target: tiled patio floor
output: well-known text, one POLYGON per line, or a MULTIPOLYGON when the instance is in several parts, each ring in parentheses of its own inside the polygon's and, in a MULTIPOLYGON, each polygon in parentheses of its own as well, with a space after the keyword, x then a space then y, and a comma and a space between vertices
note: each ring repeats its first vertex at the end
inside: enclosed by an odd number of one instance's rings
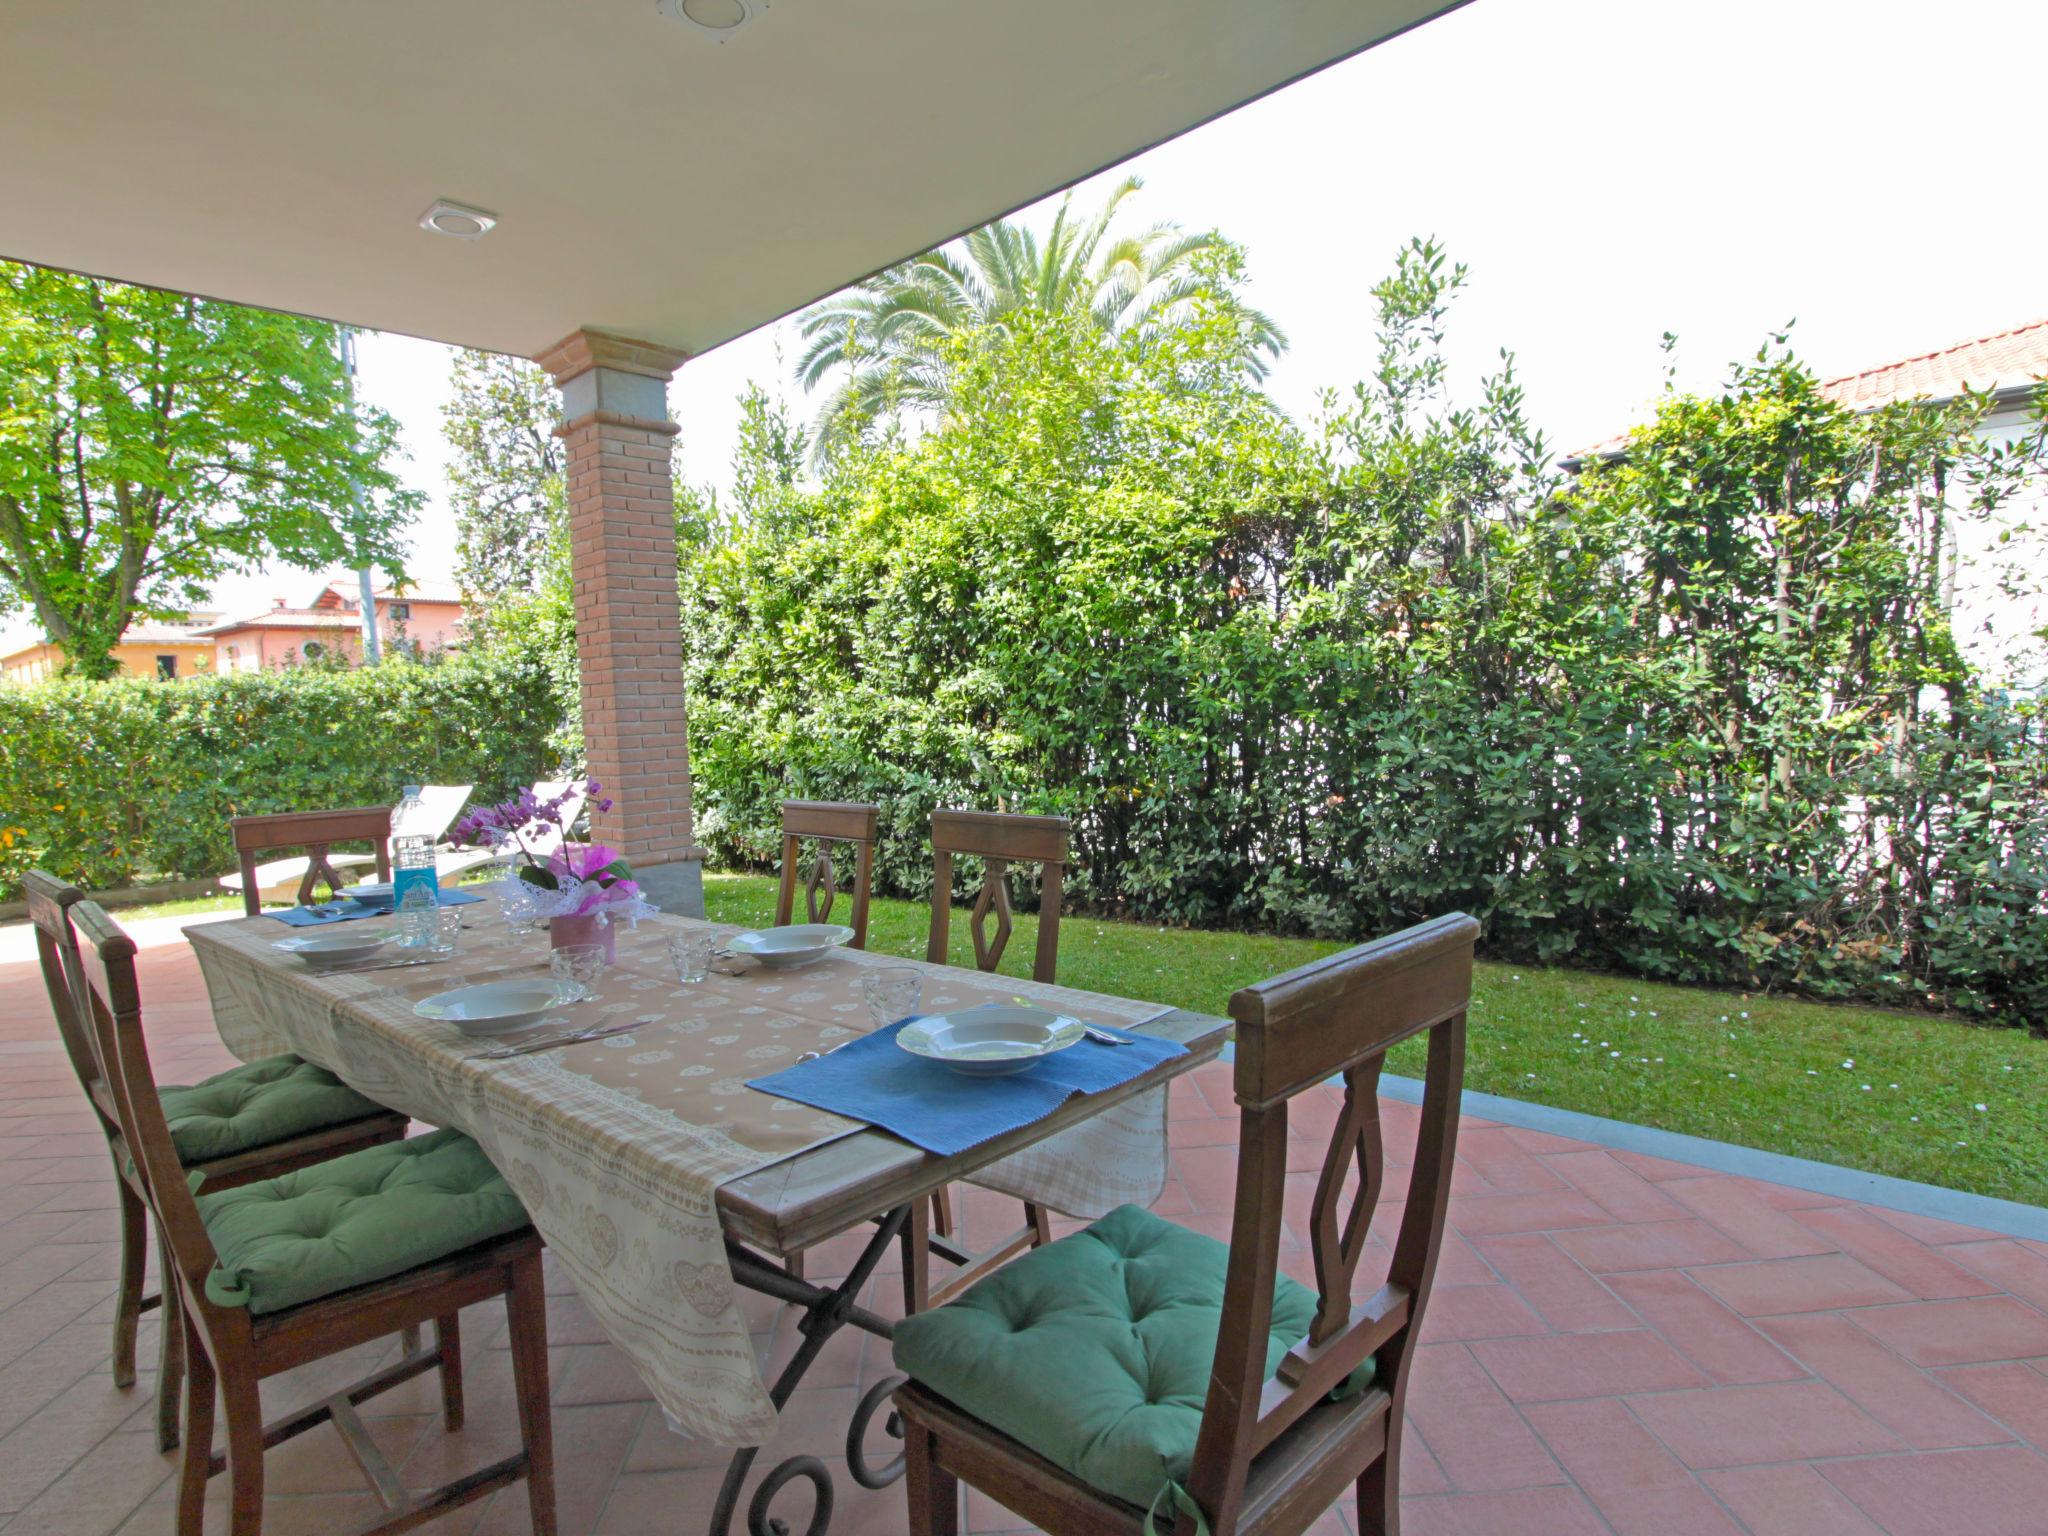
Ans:
MULTIPOLYGON (((1413 1392, 1404 1476, 1408 1536, 1723 1536, 2041 1536, 2048 1517, 2048 1247, 1500 1125, 1466 1122, 1448 1240, 1413 1392)), ((154 1454, 149 1426, 154 1319, 145 1317, 142 1381, 127 1394, 112 1389, 105 1366, 115 1259, 108 1162, 54 1038, 29 951, 18 929, 0 932, 0 1520, 6 1534, 169 1533, 171 1461, 154 1454)), ((674 1436, 558 1276, 551 1276, 551 1362, 566 1536, 679 1536, 705 1528, 723 1455, 674 1436)), ((450 1438, 431 1416, 431 1384, 418 1380, 368 1405, 386 1450, 420 1484, 502 1454, 514 1441, 501 1317, 481 1308, 468 1319, 470 1428, 450 1438)), ((900 1490, 862 1493, 838 1461, 846 1420, 862 1386, 887 1371, 886 1349, 851 1330, 837 1337, 788 1414, 776 1451, 813 1450, 836 1468, 840 1536, 903 1531, 900 1490)), ((1235 1153, 1224 1067, 1209 1067, 1175 1093, 1173 1177, 1158 1209, 1224 1237, 1235 1153)), ((144 990, 161 1077, 187 1080, 226 1065, 190 952, 168 922, 142 926, 144 990)), ((374 1507, 333 1435, 318 1431, 269 1457, 270 1536, 344 1530, 374 1507)), ((525 1530, 524 1498, 516 1490, 430 1529, 494 1532, 525 1530)), ((265 1386, 278 1409, 369 1366, 360 1358, 265 1386)), ((1292 1266, 1319 1146, 1305 1141, 1290 1203, 1292 1266)), ((788 1348, 789 1320, 755 1297, 762 1347, 788 1348)), ((1015 1530, 1004 1512, 970 1498, 970 1530, 1015 1530)), ((1009 1216, 996 1202, 969 1200, 970 1223, 1009 1216)), ((874 1287, 877 1308, 893 1307, 898 1283, 885 1273, 874 1287)), ((844 1239, 813 1257, 817 1275, 850 1250, 844 1239)), ((1317 1531, 1350 1532, 1349 1511, 1337 1511, 1317 1531)), ((1396 1139, 1414 1112, 1387 1106, 1396 1139)))

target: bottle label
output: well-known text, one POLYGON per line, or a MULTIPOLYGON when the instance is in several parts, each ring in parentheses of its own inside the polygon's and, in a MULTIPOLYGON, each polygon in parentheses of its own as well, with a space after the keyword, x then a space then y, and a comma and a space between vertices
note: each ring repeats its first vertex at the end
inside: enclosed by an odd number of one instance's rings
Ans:
POLYGON ((439 906, 437 869, 430 864, 423 867, 398 868, 393 871, 393 897, 395 906, 402 906, 408 893, 415 887, 423 886, 435 905, 439 906))

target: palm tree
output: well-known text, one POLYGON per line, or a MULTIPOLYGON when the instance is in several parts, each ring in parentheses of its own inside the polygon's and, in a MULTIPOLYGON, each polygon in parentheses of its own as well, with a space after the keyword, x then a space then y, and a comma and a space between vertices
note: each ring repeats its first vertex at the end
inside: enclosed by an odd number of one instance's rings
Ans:
POLYGON ((1288 338, 1268 315, 1242 302, 1229 279, 1199 258, 1228 247, 1220 232, 1191 233, 1168 221, 1113 239, 1109 230, 1121 206, 1143 183, 1135 176, 1121 182, 1090 220, 1076 220, 1068 194, 1043 241, 1023 224, 1000 218, 956 242, 898 264, 812 307, 800 320, 805 346, 796 374, 808 391, 839 369, 845 373, 820 410, 815 444, 820 452, 853 425, 903 408, 944 414, 952 393, 945 343, 956 334, 993 325, 1022 310, 1083 315, 1106 335, 1144 340, 1182 321, 1202 303, 1235 318, 1246 368, 1255 379, 1265 377, 1267 361, 1285 349, 1288 338))

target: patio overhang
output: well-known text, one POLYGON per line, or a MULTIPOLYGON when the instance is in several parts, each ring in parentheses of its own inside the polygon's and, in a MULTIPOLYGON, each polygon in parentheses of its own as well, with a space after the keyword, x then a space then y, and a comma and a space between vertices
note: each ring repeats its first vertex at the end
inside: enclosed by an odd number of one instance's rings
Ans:
POLYGON ((345 5, 223 0, 197 5, 24 0, 0 10, 0 51, 11 63, 0 116, 0 256, 531 357, 578 329, 610 330, 694 356, 906 255, 923 250, 1449 8, 1444 0, 1047 0, 959 5, 923 0, 755 0, 756 19, 724 38, 676 20, 653 0, 359 0, 345 5), (500 223, 473 244, 422 231, 420 216, 441 197, 488 210, 500 223))
POLYGON ((0 110, 0 257, 539 359, 563 389, 585 758, 618 800, 593 816, 593 836, 629 856, 650 892, 670 910, 701 911, 681 670, 665 381, 680 362, 1459 4, 1462 0, 1041 0, 947 5, 936 0, 389 0, 217 0, 191 5, 24 0, 0 9, 0 52, 11 64, 0 110), (496 220, 475 239, 422 227, 444 199, 496 220))

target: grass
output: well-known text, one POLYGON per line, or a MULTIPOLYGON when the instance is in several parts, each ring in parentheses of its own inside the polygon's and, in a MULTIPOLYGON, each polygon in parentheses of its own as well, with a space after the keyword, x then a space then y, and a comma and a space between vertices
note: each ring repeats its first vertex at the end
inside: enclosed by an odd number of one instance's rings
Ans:
MULTIPOLYGON (((1490 1093, 2009 1199, 2048 1205, 2048 1039, 1938 1017, 1662 985, 1590 973, 1481 963, 1476 980, 1466 1086, 1490 1093)), ((1221 1014, 1233 989, 1339 948, 1335 943, 1235 933, 1173 929, 1071 916, 1061 926, 1060 980, 1067 985, 1221 1014)), ((764 925, 772 920, 775 884, 767 877, 713 874, 705 878, 708 913, 719 921, 764 925)), ((870 949, 921 957, 929 914, 923 903, 878 899, 871 910, 870 949)), ((1028 975, 1036 920, 1020 915, 1002 970, 1028 975)), ((187 915, 230 909, 233 901, 201 898, 123 912, 124 917, 187 915)), ((953 961, 972 963, 964 912, 952 925, 953 961)), ((1392 1070, 1420 1075, 1420 1050, 1413 1043, 1394 1052, 1392 1070)))
MULTIPOLYGON (((2009 1199, 2048 1204, 2048 1041, 2010 1028, 1982 1028, 1947 1018, 1664 985, 1591 973, 1482 963, 1478 968, 1468 1047, 1467 1087, 1480 1091, 2009 1199)), ((1062 923, 1059 978, 1064 984, 1219 1014, 1236 988, 1340 948, 1336 943, 1236 933, 1175 929, 1071 916, 1062 923)), ((708 913, 720 922, 772 922, 775 884, 764 876, 707 875, 708 913)), ((921 903, 877 899, 870 913, 870 950, 922 956, 929 910, 921 903)), ((1001 969, 1027 976, 1035 939, 1035 919, 1020 915, 1001 969)), ((1389 1068, 1419 1077, 1423 1061, 1419 1041, 1395 1050, 1389 1068)), ((951 960, 973 963, 964 912, 955 914, 951 960)))

